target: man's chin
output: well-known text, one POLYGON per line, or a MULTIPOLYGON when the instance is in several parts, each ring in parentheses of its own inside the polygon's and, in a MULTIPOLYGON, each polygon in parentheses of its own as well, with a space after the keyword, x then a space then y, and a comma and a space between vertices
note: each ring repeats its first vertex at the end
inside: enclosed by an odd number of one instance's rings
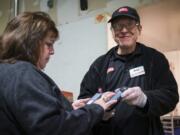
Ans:
POLYGON ((126 49, 127 47, 127 49, 132 47, 132 45, 128 43, 121 43, 118 45, 122 48, 126 49))

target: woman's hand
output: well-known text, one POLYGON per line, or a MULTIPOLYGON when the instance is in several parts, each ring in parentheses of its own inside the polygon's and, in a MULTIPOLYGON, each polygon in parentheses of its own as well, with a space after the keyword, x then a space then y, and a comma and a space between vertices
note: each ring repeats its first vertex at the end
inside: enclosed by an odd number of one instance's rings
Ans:
POLYGON ((115 104, 116 102, 117 104, 117 100, 113 100, 109 101, 111 98, 115 93, 113 92, 106 92, 102 94, 101 98, 95 101, 94 103, 100 105, 105 111, 111 108, 111 106, 115 104))
POLYGON ((73 102, 72 105, 74 110, 78 109, 86 105, 86 104, 89 100, 91 98, 87 98, 83 99, 80 99, 73 102))

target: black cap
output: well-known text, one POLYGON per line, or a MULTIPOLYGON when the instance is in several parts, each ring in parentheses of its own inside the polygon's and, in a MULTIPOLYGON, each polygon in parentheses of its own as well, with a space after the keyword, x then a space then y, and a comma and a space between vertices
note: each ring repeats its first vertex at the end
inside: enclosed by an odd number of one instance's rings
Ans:
POLYGON ((114 11, 111 18, 108 22, 108 23, 113 21, 114 19, 125 16, 125 17, 129 17, 135 20, 140 23, 140 18, 136 10, 137 9, 131 8, 133 7, 123 6, 125 7, 121 7, 114 11))

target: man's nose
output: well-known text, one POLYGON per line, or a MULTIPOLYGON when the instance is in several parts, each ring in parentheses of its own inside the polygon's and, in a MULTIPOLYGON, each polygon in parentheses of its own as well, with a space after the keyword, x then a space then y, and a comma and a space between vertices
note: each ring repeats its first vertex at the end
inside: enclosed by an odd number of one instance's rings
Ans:
POLYGON ((122 26, 121 31, 122 32, 127 32, 128 30, 126 26, 122 26))

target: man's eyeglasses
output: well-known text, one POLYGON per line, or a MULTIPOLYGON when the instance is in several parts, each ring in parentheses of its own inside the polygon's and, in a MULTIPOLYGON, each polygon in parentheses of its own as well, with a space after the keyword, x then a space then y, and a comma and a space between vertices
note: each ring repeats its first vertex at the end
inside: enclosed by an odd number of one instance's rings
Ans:
POLYGON ((120 30, 120 31, 124 28, 126 28, 128 30, 132 30, 134 27, 139 25, 140 24, 135 21, 129 21, 129 22, 125 24, 117 23, 119 22, 112 24, 112 28, 115 30, 120 30))

